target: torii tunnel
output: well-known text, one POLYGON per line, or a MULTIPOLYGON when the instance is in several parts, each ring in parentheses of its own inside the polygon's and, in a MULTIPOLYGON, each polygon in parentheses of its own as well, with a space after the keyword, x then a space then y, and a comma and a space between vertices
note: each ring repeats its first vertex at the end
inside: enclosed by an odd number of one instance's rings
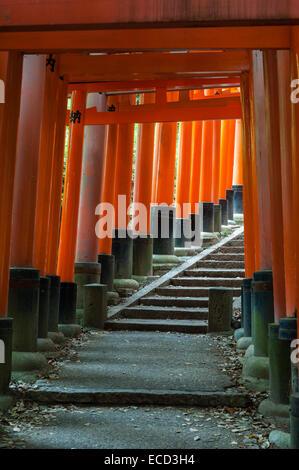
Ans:
MULTIPOLYGON (((258 317, 251 332, 256 357, 270 359, 270 371, 281 363, 292 369, 293 383, 286 400, 297 409, 298 395, 297 363, 292 362, 290 343, 298 338, 296 319, 299 299, 299 186, 299 4, 295 1, 231 0, 229 9, 226 0, 151 0, 84 0, 35 0, 0 0, 0 335, 4 342, 12 323, 12 351, 37 353, 39 337, 58 341, 69 325, 77 326, 76 312, 83 308, 83 284, 106 284, 111 303, 126 288, 136 290, 141 279, 152 275, 153 255, 175 257, 175 248, 197 245, 188 236, 188 229, 200 243, 213 239, 215 232, 225 232, 233 223, 244 224, 245 264, 244 289, 251 283, 251 318, 258 317), (276 354, 268 354, 268 328, 276 326, 276 354), (160 228, 165 219, 169 235, 163 240, 160 228), (46 326, 41 322, 46 309, 48 317, 46 326), (157 221, 158 235, 153 233, 157 221)), ((0 364, 0 392, 6 393, 10 376, 11 362, 0 364)), ((299 446, 299 425, 293 426, 293 447, 299 446)))

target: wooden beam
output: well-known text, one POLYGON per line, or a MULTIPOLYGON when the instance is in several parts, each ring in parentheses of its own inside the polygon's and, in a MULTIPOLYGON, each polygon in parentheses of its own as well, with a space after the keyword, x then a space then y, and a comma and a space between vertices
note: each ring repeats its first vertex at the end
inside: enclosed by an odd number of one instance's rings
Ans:
POLYGON ((183 0, 143 0, 100 0, 61 0, 10 0, 0 0, 0 25, 7 27, 36 26, 45 27, 57 24, 62 25, 116 25, 127 24, 131 25, 160 23, 168 25, 174 24, 203 24, 207 25, 232 24, 243 22, 254 24, 258 22, 265 24, 281 20, 287 22, 298 18, 298 11, 296 3, 291 0, 271 0, 271 2, 256 0, 241 2, 237 0, 229 0, 229 9, 227 0, 183 0))
MULTIPOLYGON (((0 29, 0 50, 17 50, 27 52, 74 52, 78 51, 101 52, 130 51, 177 50, 220 49, 265 49, 269 48, 286 49, 290 47, 291 28, 287 26, 234 26, 236 27, 184 28, 178 28, 124 29, 108 29, 78 30, 34 31, 9 31, 4 28, 0 29)), ((28 11, 32 15, 32 7, 28 11)), ((57 25, 57 19, 52 22, 57 25)), ((71 9, 68 1, 68 10, 71 9)), ((42 18, 46 18, 45 12, 42 18)), ((0 19, 2 17, 0 8, 0 19)), ((56 8, 52 7, 53 12, 56 8)))
POLYGON ((153 91, 158 87, 160 87, 172 90, 177 89, 217 88, 223 88, 238 87, 240 84, 240 77, 231 77, 230 76, 223 77, 211 78, 192 79, 154 80, 138 80, 115 82, 70 83, 69 88, 70 92, 76 89, 83 89, 87 91, 87 93, 104 92, 140 91, 153 91))
POLYGON ((230 51, 222 52, 174 53, 147 53, 125 54, 99 55, 66 54, 61 56, 59 67, 59 74, 68 77, 69 81, 95 81, 97 76, 102 80, 112 80, 120 74, 129 78, 142 77, 151 74, 174 74, 174 75, 186 73, 205 73, 211 74, 220 72, 223 73, 240 73, 249 69, 249 60, 247 51, 230 51))
MULTIPOLYGON (((140 106, 129 106, 120 108, 120 111, 110 112, 97 112, 96 107, 87 109, 85 115, 85 125, 99 125, 119 123, 137 123, 160 122, 194 121, 203 120, 232 119, 241 119, 241 114, 240 96, 227 98, 211 98, 206 100, 190 101, 178 103, 168 103, 167 106, 148 105, 140 106)), ((67 125, 69 122, 69 112, 67 118, 67 125)))

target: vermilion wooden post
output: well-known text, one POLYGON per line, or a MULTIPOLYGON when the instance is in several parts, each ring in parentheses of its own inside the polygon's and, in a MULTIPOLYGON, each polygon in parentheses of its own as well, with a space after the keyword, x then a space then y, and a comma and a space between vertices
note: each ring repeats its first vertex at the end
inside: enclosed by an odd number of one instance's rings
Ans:
POLYGON ((37 187, 39 163, 39 156, 41 136, 41 128, 46 67, 46 56, 29 55, 24 57, 23 69, 22 90, 20 113, 20 121, 18 139, 14 194, 11 250, 11 265, 21 267, 33 267, 34 263, 34 241, 37 195, 37 187))
POLYGON ((67 99, 68 95, 67 90, 68 82, 60 80, 58 84, 58 93, 56 115, 54 154, 52 162, 51 177, 51 189, 49 215, 49 227, 48 238, 47 259, 46 272, 52 275, 55 275, 57 271, 58 255, 61 211, 62 201, 62 188, 64 164, 65 136, 66 125, 65 127, 67 108, 67 99))
POLYGON ((229 135, 227 151, 226 173, 226 189, 232 189, 233 172, 234 160, 234 155, 235 133, 235 127, 236 121, 234 120, 230 120, 229 123, 229 135))
POLYGON ((51 193, 51 173, 54 155, 54 145, 55 127, 57 114, 56 112, 58 93, 58 85, 59 77, 57 71, 57 59, 55 58, 54 71, 51 66, 47 66, 45 87, 44 94, 44 99, 42 125, 38 182, 35 235, 34 260, 34 266, 39 269, 42 276, 46 274, 49 225, 49 220, 51 193))
POLYGON ((256 248, 254 226, 253 222, 254 218, 253 205, 252 182, 252 165, 251 156, 252 152, 251 141, 251 117, 249 81, 249 75, 247 72, 243 72, 241 76, 241 94, 242 114, 243 136, 242 140, 243 146, 243 150, 242 154, 243 158, 243 185, 244 197, 243 201, 244 205, 244 231, 245 253, 245 277, 252 277, 253 273, 255 270, 255 246, 256 248))
MULTIPOLYGON (((101 203, 106 203, 111 204, 114 208, 115 185, 116 163, 117 134, 117 124, 113 124, 106 127, 105 146, 105 159, 103 181, 102 193, 101 198, 101 203)), ((104 238, 99 238, 99 253, 111 255, 112 243, 112 231, 104 238)), ((112 222, 113 221, 109 220, 109 225, 112 226, 112 222)), ((110 218, 109 213, 106 217, 110 218)), ((110 232, 109 228, 107 227, 109 231, 110 232)))
MULTIPOLYGON (((133 155, 134 133, 134 124, 118 124, 118 131, 116 155, 115 195, 115 228, 123 229, 127 229, 130 218, 128 211, 131 202, 132 182, 132 167, 133 155), (119 210, 118 203, 119 205, 118 196, 126 196, 124 207, 120 207, 120 212, 119 210)), ((123 95, 119 97, 119 104, 129 104, 129 95, 123 95)))
POLYGON ((218 204, 219 194, 219 188, 220 166, 220 154, 221 132, 221 120, 214 120, 213 123, 213 158, 212 163, 213 167, 212 172, 212 201, 214 204, 218 204))
MULTIPOLYGON (((299 233, 299 219, 297 215, 299 210, 299 188, 297 183, 299 176, 299 114, 298 91, 298 85, 292 88, 291 114, 292 124, 291 128, 292 138, 292 149, 293 189, 293 230, 295 234, 299 233)), ((291 77, 292 81, 298 79, 299 75, 299 29, 297 26, 292 28, 292 34, 291 41, 292 39, 291 58, 291 77)), ((295 275, 296 287, 296 294, 295 303, 297 312, 298 312, 299 298, 299 265, 297 252, 299 254, 299 238, 297 235, 295 238, 294 253, 296 257, 295 265, 296 277, 295 275)), ((296 337, 299 338, 299 324, 297 323, 298 332, 296 337)))
POLYGON ((201 202, 212 202, 212 169, 213 147, 213 121, 203 121, 202 132, 202 141, 201 164, 200 191, 199 198, 201 202))
POLYGON ((191 172, 190 189, 190 193, 191 213, 196 213, 196 205, 199 201, 200 182, 201 168, 201 162, 202 140, 202 133, 203 121, 194 121, 192 125, 193 126, 192 133, 192 159, 191 172))
POLYGON ((249 77, 249 83, 250 105, 250 119, 251 121, 250 125, 251 131, 251 149, 252 171, 252 187, 253 209, 253 219, 255 239, 255 269, 258 270, 260 269, 260 245, 259 241, 260 237, 259 216, 258 209, 258 190, 257 173, 256 150, 256 141, 254 129, 256 129, 255 118, 254 97, 253 76, 250 70, 249 77))
MULTIPOLYGON (((146 234, 150 234, 150 210, 152 199, 152 188, 153 180, 157 181, 156 178, 156 173, 154 170, 154 150, 155 128, 155 124, 143 124, 139 125, 138 132, 135 173, 133 203, 143 203, 147 210, 146 229, 146 234)), ((153 96, 145 96, 143 99, 150 102, 153 101, 153 96)))
POLYGON ((281 156, 282 191, 283 211, 284 260, 285 264, 286 313, 287 316, 294 316, 296 308, 296 265, 294 262, 294 248, 296 244, 296 238, 294 228, 294 200, 293 177, 292 152, 291 139, 291 118, 290 81, 291 74, 290 65, 290 51, 277 51, 278 80, 279 102, 280 132, 281 156))
MULTIPOLYGON (((174 196, 175 165, 177 130, 177 122, 173 123, 159 123, 157 129, 157 145, 156 154, 157 158, 156 175, 152 189, 152 202, 156 204, 160 204, 164 203, 170 206, 173 204, 174 196)), ((154 174, 155 176, 155 171, 153 168, 154 174)))
MULTIPOLYGON (((85 126, 84 137, 82 172, 78 224, 78 229, 76 251, 76 263, 97 263, 98 251, 98 239, 95 232, 95 227, 97 219, 95 211, 101 199, 102 180, 103 174, 105 142, 105 126, 85 126)), ((91 93, 87 95, 87 108, 95 106, 102 111, 106 111, 106 96, 96 93, 91 93)))
POLYGON ((219 198, 224 199, 226 198, 226 191, 227 157, 228 146, 229 132, 229 120, 221 120, 221 129, 220 152, 220 158, 219 181, 219 198))
POLYGON ((265 98, 266 120, 267 151, 268 169, 269 173, 270 205, 272 242, 272 259, 273 279, 274 301, 275 316, 276 322, 285 315, 286 311, 285 296, 284 253, 283 244, 283 222, 282 199, 281 166, 280 141, 279 104, 278 76, 277 65, 277 52, 274 50, 264 50, 265 98))
POLYGON ((256 268, 263 270, 272 269, 272 246, 270 216, 270 201, 269 184, 268 163, 265 157, 266 153, 266 127, 265 116, 264 79, 262 51, 252 51, 252 57, 251 76, 252 96, 255 127, 255 131, 253 135, 255 142, 257 184, 258 226, 258 231, 257 238, 259 245, 259 266, 256 268))
POLYGON ((75 91, 72 93, 71 114, 73 113, 73 122, 70 123, 70 132, 66 173, 65 177, 63 203, 58 261, 58 274, 63 282, 73 282, 74 276, 74 269, 78 218, 80 191, 84 130, 84 119, 86 104, 86 91, 75 91))
POLYGON ((233 185, 242 185, 243 183, 243 177, 242 154, 242 125, 241 120, 236 120, 235 136, 234 155, 233 179, 233 185))
POLYGON ((0 263, 0 317, 5 317, 7 314, 8 290, 9 286, 9 265, 12 217, 15 169, 16 163, 16 152, 20 106, 21 81, 22 77, 22 54, 12 52, 10 53, 0 53, 0 78, 5 84, 5 102, 0 104, 0 147, 1 161, 0 184, 0 222, 1 226, 0 235, 0 250, 1 254, 0 263))
POLYGON ((189 203, 190 176, 191 168, 192 146, 192 121, 189 122, 182 122, 180 126, 180 143, 179 158, 177 174, 177 190, 176 195, 177 217, 186 218, 189 216, 183 213, 183 204, 189 203))

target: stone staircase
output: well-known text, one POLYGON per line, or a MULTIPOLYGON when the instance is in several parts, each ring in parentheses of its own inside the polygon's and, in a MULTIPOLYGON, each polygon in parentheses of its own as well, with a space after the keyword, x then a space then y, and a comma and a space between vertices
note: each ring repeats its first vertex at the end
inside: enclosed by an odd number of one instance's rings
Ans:
POLYGON ((116 316, 106 321, 105 327, 112 330, 159 331, 194 333, 206 333, 207 329, 209 288, 214 287, 227 287, 233 289, 234 298, 240 296, 242 280, 245 276, 244 263, 244 242, 243 233, 232 239, 228 236, 228 241, 217 248, 206 250, 207 254, 203 252, 200 260, 194 263, 190 268, 183 270, 178 274, 170 272, 169 277, 162 285, 155 288, 145 295, 140 297, 137 302, 120 310, 116 316))

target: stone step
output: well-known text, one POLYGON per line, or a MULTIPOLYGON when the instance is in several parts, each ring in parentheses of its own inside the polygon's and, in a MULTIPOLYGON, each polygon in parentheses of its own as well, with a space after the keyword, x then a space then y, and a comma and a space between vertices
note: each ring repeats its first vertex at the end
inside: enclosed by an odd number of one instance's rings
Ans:
POLYGON ((183 308, 175 307, 171 307, 138 305, 124 309, 121 313, 121 317, 130 318, 157 319, 187 319, 208 320, 208 308, 193 308, 187 307, 183 308))
POLYGON ((207 269, 203 268, 201 268, 186 270, 184 273, 185 276, 196 277, 201 277, 222 278, 242 278, 242 280, 245 276, 245 269, 213 269, 211 268, 207 269))
POLYGON ((201 333, 203 334, 207 332, 207 322, 198 320, 178 320, 148 319, 117 319, 115 320, 109 320, 105 322, 105 329, 116 330, 133 331, 154 331, 171 332, 190 333, 197 334, 201 333))
MULTIPOLYGON (((18 394, 20 398, 28 399, 37 403, 57 405, 66 404, 71 404, 101 406, 140 406, 159 406, 166 407, 173 406, 188 407, 192 406, 203 407, 238 407, 247 408, 252 405, 250 394, 229 389, 226 391, 191 391, 169 390, 162 389, 158 390, 137 389, 135 390, 123 390, 117 389, 113 390, 99 389, 95 390, 87 389, 75 388, 65 390, 61 388, 47 388, 45 387, 41 390, 28 389, 30 390, 18 394)), ((117 433, 117 438, 119 441, 119 436, 117 433)))
POLYGON ((208 297, 182 297, 160 296, 151 296, 147 297, 143 297, 140 301, 142 305, 153 306, 176 307, 193 307, 195 308, 208 307, 208 297))
POLYGON ((231 246, 222 246, 217 253, 219 252, 226 253, 237 253, 244 254, 244 246, 239 247, 231 246))
MULTIPOLYGON (((209 297, 209 287, 186 287, 168 286, 165 287, 159 287, 154 291, 159 295, 165 296, 182 297, 209 297)), ((233 296, 241 296, 241 289, 237 288, 233 288, 233 296)))
POLYGON ((244 261, 244 254, 226 253, 216 253, 208 255, 207 259, 209 260, 222 261, 244 261))
POLYGON ((225 245, 225 246, 240 247, 244 248, 244 240, 235 239, 233 240, 232 240, 225 245))
POLYGON ((186 286, 194 287, 206 287, 204 286, 214 287, 218 286, 223 287, 241 287, 242 283, 242 278, 232 278, 210 277, 192 277, 188 276, 186 277, 178 277, 171 280, 171 284, 175 286, 181 286, 188 287, 186 286))
POLYGON ((208 269, 212 268, 213 269, 223 269, 221 268, 228 269, 243 269, 245 274, 245 270, 244 268, 245 264, 244 261, 221 261, 206 259, 208 260, 203 260, 198 262, 197 265, 198 268, 203 268, 208 269))

